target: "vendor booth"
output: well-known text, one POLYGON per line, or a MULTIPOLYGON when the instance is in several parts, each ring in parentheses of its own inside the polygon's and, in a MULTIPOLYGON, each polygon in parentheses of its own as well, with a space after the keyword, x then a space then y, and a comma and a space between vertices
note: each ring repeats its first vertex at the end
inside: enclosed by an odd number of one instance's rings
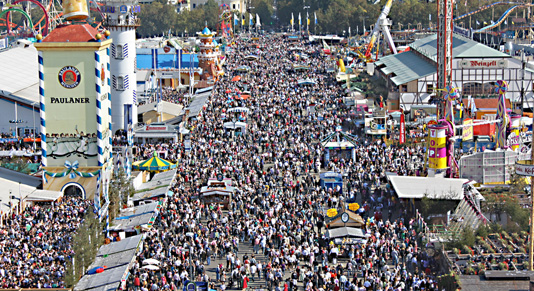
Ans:
POLYGON ((233 131, 236 136, 243 135, 241 134, 246 134, 247 123, 238 121, 236 122, 225 122, 224 125, 225 131, 228 132, 233 131))
POLYGON ((320 174, 320 186, 323 188, 336 190, 338 185, 341 192, 343 188, 343 178, 341 174, 339 173, 331 172, 328 172, 320 174))
POLYGON ((363 230, 359 228, 351 227, 338 227, 340 228, 331 229, 327 230, 325 236, 329 241, 333 241, 336 244, 352 244, 361 243, 365 242, 366 236, 363 230))
POLYGON ((201 188, 200 198, 201 202, 207 205, 212 204, 218 204, 223 208, 228 209, 232 199, 233 193, 235 192, 235 188, 226 181, 222 180, 209 180, 208 185, 201 188))
POLYGON ((352 159, 355 163, 356 159, 356 144, 357 137, 351 134, 344 132, 342 127, 343 126, 339 125, 335 127, 335 131, 326 136, 322 141, 321 139, 321 144, 325 150, 323 158, 326 165, 331 159, 338 160, 343 159, 348 160, 352 159))

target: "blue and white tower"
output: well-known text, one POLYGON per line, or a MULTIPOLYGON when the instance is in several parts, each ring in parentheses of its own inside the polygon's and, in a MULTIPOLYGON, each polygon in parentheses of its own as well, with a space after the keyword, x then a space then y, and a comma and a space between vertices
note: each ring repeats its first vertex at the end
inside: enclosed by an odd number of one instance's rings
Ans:
POLYGON ((141 9, 136 0, 104 0, 105 6, 101 8, 105 16, 104 25, 110 32, 113 42, 111 45, 110 68, 112 116, 113 124, 113 133, 120 129, 127 130, 129 125, 135 125, 137 122, 136 62, 135 31, 140 24, 137 14, 141 9))

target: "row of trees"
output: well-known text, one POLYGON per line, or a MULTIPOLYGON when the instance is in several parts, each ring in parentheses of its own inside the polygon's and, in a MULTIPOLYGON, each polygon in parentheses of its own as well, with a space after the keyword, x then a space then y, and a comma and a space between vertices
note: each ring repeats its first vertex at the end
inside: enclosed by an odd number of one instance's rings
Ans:
MULTIPOLYGON (((303 28, 306 28, 306 18, 309 14, 310 24, 310 31, 325 34, 335 33, 348 35, 348 29, 351 28, 352 35, 363 32, 364 23, 367 31, 375 23, 386 0, 382 0, 374 5, 374 1, 364 0, 278 0, 275 5, 274 0, 251 0, 247 12, 258 14, 262 22, 262 29, 287 30, 290 26, 290 21, 293 13, 294 21, 294 28, 298 31, 298 15, 301 14, 303 28), (317 18, 317 25, 315 25, 315 14, 317 18)), ((175 35, 200 31, 207 24, 211 29, 215 29, 219 23, 219 6, 215 0, 208 0, 206 4, 191 10, 176 13, 177 7, 168 4, 166 0, 156 0, 151 4, 143 5, 140 15, 142 26, 136 32, 143 37, 166 34, 170 31, 175 35)), ((394 29, 416 28, 418 23, 424 28, 428 27, 430 22, 435 27, 437 19, 437 4, 422 0, 395 0, 388 16, 392 19, 394 29)), ((458 24, 468 27, 476 28, 496 20, 511 6, 507 5, 497 5, 491 8, 459 21, 458 24)), ((480 7, 494 2, 493 0, 474 0, 472 1, 460 1, 455 6, 454 16, 460 15, 476 10, 480 7)), ((519 9, 511 16, 523 17, 523 11, 519 9)), ((234 12, 238 15, 239 11, 234 12)))

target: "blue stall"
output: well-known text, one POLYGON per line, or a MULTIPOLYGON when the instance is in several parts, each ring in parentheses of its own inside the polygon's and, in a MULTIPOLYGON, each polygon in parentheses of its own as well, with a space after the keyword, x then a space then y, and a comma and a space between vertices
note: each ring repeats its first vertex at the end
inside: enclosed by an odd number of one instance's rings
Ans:
POLYGON ((320 186, 327 189, 333 188, 331 189, 336 190, 338 185, 340 189, 341 192, 343 189, 343 178, 342 174, 333 172, 327 172, 320 174, 320 186))

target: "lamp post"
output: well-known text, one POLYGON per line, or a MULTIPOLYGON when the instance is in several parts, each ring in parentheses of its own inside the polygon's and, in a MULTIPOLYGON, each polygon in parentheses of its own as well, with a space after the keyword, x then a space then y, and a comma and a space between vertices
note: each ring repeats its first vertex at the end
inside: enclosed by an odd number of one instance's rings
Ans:
POLYGON ((34 105, 39 102, 37 101, 32 103, 32 107, 33 123, 33 149, 36 150, 36 135, 35 118, 35 110, 34 105))

